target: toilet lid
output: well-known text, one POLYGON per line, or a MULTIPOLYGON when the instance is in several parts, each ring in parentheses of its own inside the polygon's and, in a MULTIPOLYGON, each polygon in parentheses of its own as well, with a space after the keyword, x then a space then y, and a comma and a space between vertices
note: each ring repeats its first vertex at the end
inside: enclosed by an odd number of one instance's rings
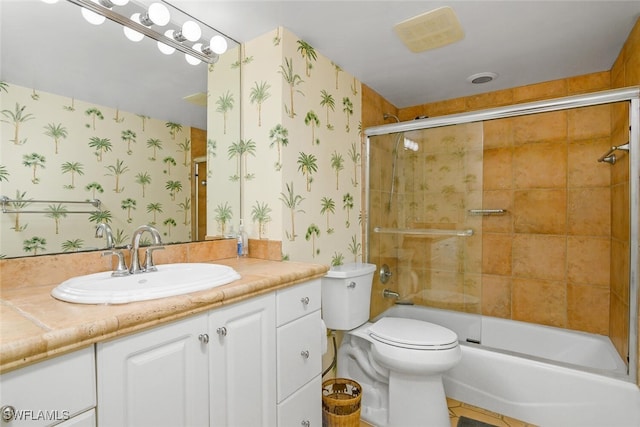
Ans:
POLYGON ((369 329, 369 333, 372 338, 378 341, 394 346, 406 348, 426 350, 440 350, 452 348, 458 345, 458 338, 456 333, 444 327, 431 323, 414 319, 388 317, 384 317, 373 324, 369 329))

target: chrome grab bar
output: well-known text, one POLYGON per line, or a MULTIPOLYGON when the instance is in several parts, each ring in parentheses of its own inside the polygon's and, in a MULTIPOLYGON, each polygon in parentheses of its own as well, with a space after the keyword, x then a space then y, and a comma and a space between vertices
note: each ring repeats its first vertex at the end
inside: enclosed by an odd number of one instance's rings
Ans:
POLYGON ((473 236, 474 232, 472 229, 460 230, 434 229, 409 229, 391 228, 375 227, 373 230, 374 233, 387 234, 417 235, 449 236, 468 237, 473 236))

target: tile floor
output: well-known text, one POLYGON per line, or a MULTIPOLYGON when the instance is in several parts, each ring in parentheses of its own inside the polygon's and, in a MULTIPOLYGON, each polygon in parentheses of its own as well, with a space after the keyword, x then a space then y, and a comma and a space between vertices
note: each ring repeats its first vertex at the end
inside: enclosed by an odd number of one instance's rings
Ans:
MULTIPOLYGON (((493 412, 448 398, 447 397, 447 402, 449 410, 451 425, 451 427, 456 427, 460 416, 464 416, 473 419, 498 427, 534 427, 534 425, 527 423, 493 412)), ((371 425, 363 421, 360 422, 360 427, 372 427, 371 425)))

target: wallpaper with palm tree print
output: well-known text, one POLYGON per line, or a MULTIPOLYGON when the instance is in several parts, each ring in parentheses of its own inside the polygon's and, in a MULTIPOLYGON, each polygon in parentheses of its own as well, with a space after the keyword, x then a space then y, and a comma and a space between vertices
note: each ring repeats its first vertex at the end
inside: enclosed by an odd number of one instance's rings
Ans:
POLYGON ((2 82, 0 86, 0 195, 17 200, 8 207, 12 210, 23 211, 37 210, 42 213, 4 213, 0 215, 0 256, 11 257, 104 248, 106 239, 95 239, 95 225, 101 222, 109 223, 114 231, 117 246, 129 243, 133 229, 142 224, 153 224, 160 230, 165 243, 190 240, 190 128, 180 125, 110 108, 2 82), (69 204, 63 201, 83 201, 98 198, 102 203, 99 210, 88 204, 83 205, 69 204), (30 200, 52 201, 47 203, 34 203, 30 200), (92 213, 70 213, 79 210, 86 210, 92 213))
POLYGON ((236 159, 244 187, 244 220, 251 238, 282 240, 283 259, 331 264, 362 261, 361 205, 362 137, 360 125, 361 109, 361 84, 311 45, 281 27, 244 45, 241 57, 243 94, 243 138, 230 150, 229 157, 236 159))

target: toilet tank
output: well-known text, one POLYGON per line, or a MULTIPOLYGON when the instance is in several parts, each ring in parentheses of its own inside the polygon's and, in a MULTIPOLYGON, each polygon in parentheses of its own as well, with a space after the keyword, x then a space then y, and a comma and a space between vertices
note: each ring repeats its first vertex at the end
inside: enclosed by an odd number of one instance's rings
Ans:
POLYGON ((370 302, 373 276, 376 269, 375 264, 361 263, 351 263, 332 267, 322 279, 321 287, 322 291, 322 317, 328 329, 338 330, 351 330, 368 321, 370 312, 370 302))

